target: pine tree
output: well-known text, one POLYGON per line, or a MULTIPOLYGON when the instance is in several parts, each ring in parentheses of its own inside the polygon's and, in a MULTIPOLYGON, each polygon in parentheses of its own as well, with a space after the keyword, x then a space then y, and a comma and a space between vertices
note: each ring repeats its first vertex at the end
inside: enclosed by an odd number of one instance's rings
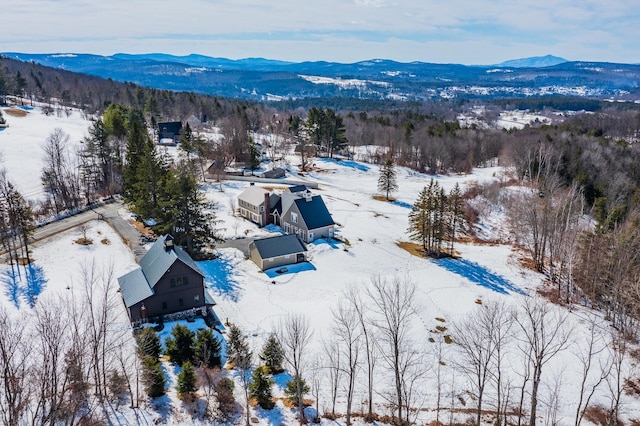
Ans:
POLYGON ((378 190, 386 193, 386 200, 389 201, 389 194, 398 190, 398 187, 396 177, 396 172, 392 160, 389 158, 381 169, 380 174, 378 181, 378 190))
POLYGON ((180 397, 191 395, 195 392, 196 388, 196 377, 195 370, 193 366, 190 361, 185 361, 182 366, 182 369, 177 378, 177 384, 176 388, 178 393, 180 397))
POLYGON ((454 245, 456 234, 464 219, 464 213, 462 207, 463 200, 462 197, 462 192, 457 182, 451 191, 450 191, 448 199, 448 211, 449 215, 448 219, 449 243, 449 251, 450 255, 454 255, 454 245))
POLYGON ((207 247, 211 248, 220 240, 214 227, 217 222, 214 211, 216 205, 208 201, 196 180, 189 172, 185 163, 179 163, 175 171, 168 171, 162 181, 162 189, 158 204, 157 223, 152 227, 157 234, 172 234, 176 244, 181 246, 194 258, 199 259, 206 255, 203 250, 207 247))
POLYGON ((299 386, 300 386, 302 398, 304 399, 304 395, 310 393, 310 388, 303 377, 294 376, 293 378, 286 383, 286 387, 284 390, 285 395, 291 400, 294 405, 298 405, 298 390, 298 381, 300 382, 299 386))
POLYGON ((249 167, 253 175, 253 171, 259 168, 261 163, 260 153, 254 140, 250 137, 248 142, 249 148, 249 155, 250 159, 249 163, 249 167))
POLYGON ((186 326, 178 324, 172 329, 171 337, 165 338, 166 353, 172 362, 182 366, 185 362, 194 360, 194 333, 187 328, 186 326))
POLYGON ((140 111, 132 111, 129 118, 129 127, 126 154, 126 162, 123 173, 123 193, 126 202, 131 205, 134 212, 139 217, 145 219, 153 218, 158 212, 158 199, 161 186, 160 182, 169 167, 161 161, 153 142, 147 133, 144 118, 140 111))
POLYGON ((267 366, 260 366, 254 370, 249 387, 249 395, 253 398, 255 398, 258 404, 265 409, 272 409, 274 405, 272 393, 272 387, 275 381, 271 378, 267 366))
POLYGON ((233 364, 237 364, 241 357, 246 359, 246 355, 251 352, 250 351, 248 343, 245 336, 240 328, 233 324, 232 324, 229 329, 228 339, 227 344, 227 356, 229 361, 233 364))
POLYGON ((158 360, 148 356, 143 358, 142 367, 142 378, 141 378, 145 391, 149 397, 156 398, 165 394, 165 387, 166 381, 158 360))
POLYGON ((409 214, 409 227, 408 231, 410 239, 420 242, 424 250, 428 252, 430 248, 430 233, 431 219, 429 211, 429 194, 426 186, 420 193, 409 214))
POLYGON ((160 356, 161 350, 160 339, 157 333, 153 328, 149 327, 145 327, 135 333, 135 338, 140 356, 148 356, 156 359, 160 356))
POLYGON ((265 364, 271 374, 276 374, 283 371, 282 366, 284 358, 284 351, 280 343, 275 334, 271 334, 267 340, 259 357, 265 364))
POLYGON ((197 365, 203 365, 209 368, 212 368, 217 366, 221 366, 221 341, 215 337, 212 330, 208 328, 205 329, 199 329, 196 333, 196 339, 194 345, 194 359, 197 365))

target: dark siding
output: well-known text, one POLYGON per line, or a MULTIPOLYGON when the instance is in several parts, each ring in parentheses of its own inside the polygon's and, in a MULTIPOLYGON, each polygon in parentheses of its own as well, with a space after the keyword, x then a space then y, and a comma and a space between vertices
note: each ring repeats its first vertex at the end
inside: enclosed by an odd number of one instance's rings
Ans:
POLYGON ((131 320, 135 321, 140 318, 140 310, 143 302, 147 311, 147 317, 151 318, 205 306, 203 277, 180 261, 178 259, 159 281, 154 288, 155 294, 142 302, 131 307, 130 311, 131 315, 131 320), (182 277, 187 277, 187 285, 171 287, 171 279, 181 278, 182 277), (199 301, 195 301, 195 296, 198 296, 199 301), (162 307, 164 302, 166 305, 166 309, 162 307), (179 304, 182 298, 182 305, 179 304))

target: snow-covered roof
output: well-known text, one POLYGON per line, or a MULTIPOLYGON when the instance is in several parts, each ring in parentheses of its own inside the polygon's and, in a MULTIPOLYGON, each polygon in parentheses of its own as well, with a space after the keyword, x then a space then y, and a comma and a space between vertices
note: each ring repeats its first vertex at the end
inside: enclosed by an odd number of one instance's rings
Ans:
POLYGON ((238 199, 246 202, 251 205, 257 206, 261 205, 264 201, 264 196, 270 192, 262 187, 250 185, 245 191, 238 195, 238 199))

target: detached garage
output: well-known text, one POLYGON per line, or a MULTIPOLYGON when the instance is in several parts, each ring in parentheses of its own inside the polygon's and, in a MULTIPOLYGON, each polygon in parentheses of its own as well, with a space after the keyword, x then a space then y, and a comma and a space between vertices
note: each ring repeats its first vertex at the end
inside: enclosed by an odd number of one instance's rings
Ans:
POLYGON ((260 269, 265 270, 285 265, 306 262, 307 260, 307 248, 303 241, 295 234, 284 235, 254 240, 249 246, 250 256, 260 269))

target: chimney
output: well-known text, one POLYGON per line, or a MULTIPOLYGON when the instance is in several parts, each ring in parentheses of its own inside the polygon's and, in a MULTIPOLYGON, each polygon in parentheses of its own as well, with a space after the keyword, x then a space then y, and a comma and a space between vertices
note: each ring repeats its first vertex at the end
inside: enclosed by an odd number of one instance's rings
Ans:
POLYGON ((308 188, 303 194, 303 196, 306 201, 306 202, 310 202, 312 199, 312 195, 310 190, 309 192, 308 188))
POLYGON ((167 235, 164 240, 164 245, 165 251, 169 251, 173 249, 174 245, 174 239, 171 235, 167 235))
POLYGON ((265 191, 264 195, 264 199, 263 218, 263 226, 266 226, 269 222, 270 224, 270 193, 265 191))

